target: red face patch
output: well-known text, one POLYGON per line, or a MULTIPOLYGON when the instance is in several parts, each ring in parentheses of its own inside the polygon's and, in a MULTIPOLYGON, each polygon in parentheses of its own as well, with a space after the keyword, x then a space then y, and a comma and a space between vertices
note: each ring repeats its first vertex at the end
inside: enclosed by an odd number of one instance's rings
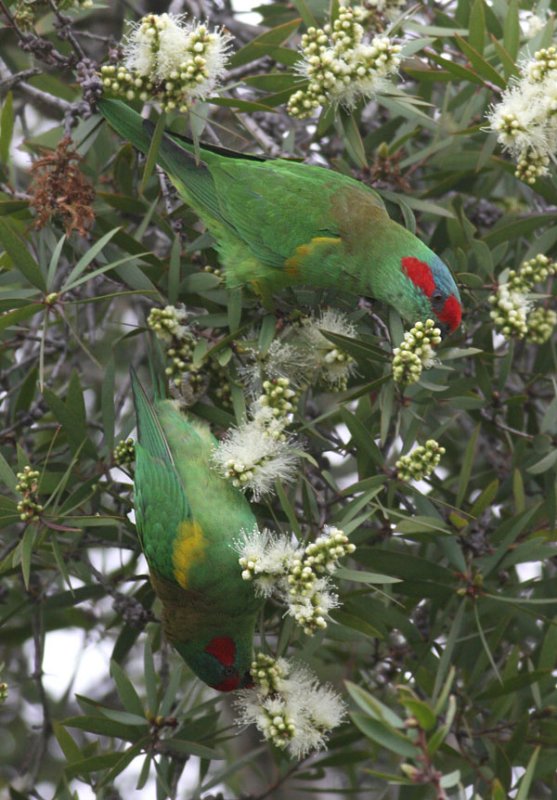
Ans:
POLYGON ((235 661, 236 646, 233 640, 228 637, 214 637, 205 648, 205 652, 217 658, 221 665, 226 666, 233 666, 235 661))
POLYGON ((238 675, 229 677, 216 686, 212 687, 218 691, 224 692, 233 691, 239 688, 240 680, 239 676, 238 675))
POLYGON ((431 269, 428 264, 414 257, 405 257, 401 259, 402 268, 405 273, 415 285, 422 290, 427 297, 430 297, 435 289, 435 281, 431 269))
POLYGON ((442 309, 437 315, 437 316, 440 321, 448 326, 451 332, 455 330, 460 324, 462 317, 462 308, 459 302, 454 295, 450 295, 445 302, 442 309))

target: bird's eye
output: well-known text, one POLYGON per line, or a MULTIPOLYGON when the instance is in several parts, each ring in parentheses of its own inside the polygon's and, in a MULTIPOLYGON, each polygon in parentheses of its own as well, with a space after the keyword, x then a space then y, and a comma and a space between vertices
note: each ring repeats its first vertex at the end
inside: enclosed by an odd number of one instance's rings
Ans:
POLYGON ((431 295, 431 299, 434 304, 439 304, 443 299, 443 297, 442 292, 438 291, 436 291, 431 295))
POLYGON ((234 667, 232 666, 225 666, 223 670, 223 675, 226 677, 231 677, 231 676, 235 675, 236 671, 234 667))

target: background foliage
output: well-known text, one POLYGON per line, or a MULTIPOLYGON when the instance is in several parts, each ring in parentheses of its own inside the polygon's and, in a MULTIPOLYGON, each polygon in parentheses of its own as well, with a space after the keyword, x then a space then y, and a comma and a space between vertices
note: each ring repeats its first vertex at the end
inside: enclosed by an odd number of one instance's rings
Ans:
POLYGON ((470 798, 550 798, 556 793, 557 741, 555 546, 557 409, 555 341, 537 345, 506 341, 494 333, 487 300, 501 272, 540 252, 555 256, 557 191, 553 174, 530 187, 514 177, 514 165, 500 154, 494 134, 485 132, 485 113, 515 72, 518 59, 553 41, 555 17, 549 2, 467 0, 418 3, 395 30, 406 44, 400 78, 381 100, 305 122, 288 118, 284 105, 295 86, 296 42, 307 24, 324 21, 326 2, 305 0, 261 6, 259 25, 250 24, 226 2, 172 3, 172 10, 208 14, 235 36, 230 73, 219 96, 174 119, 174 127, 240 150, 301 158, 352 174, 381 191, 391 214, 416 232, 454 268, 466 308, 465 324, 439 350, 440 363, 403 394, 391 381, 390 353, 403 334, 396 313, 335 293, 285 292, 273 316, 250 295, 227 291, 213 270, 219 265, 210 239, 160 175, 90 113, 92 74, 121 36, 124 20, 169 9, 167 3, 120 4, 59 12, 53 2, 6 2, 0 35, 0 312, 1 351, 0 510, 0 616, 5 701, 0 706, 0 784, 10 797, 239 797, 470 798), (131 467, 117 470, 112 451, 134 428, 127 367, 145 363, 147 314, 151 307, 180 302, 204 319, 194 364, 218 363, 220 371, 193 409, 220 433, 243 416, 246 395, 238 372, 238 342, 248 335, 264 350, 293 311, 332 304, 348 312, 360 331, 357 340, 339 343, 358 363, 346 391, 308 390, 294 422, 310 453, 296 483, 255 508, 260 524, 312 537, 325 521, 343 528, 358 547, 338 582, 342 605, 325 633, 309 638, 295 631, 271 605, 265 610, 267 647, 299 658, 342 692, 350 706, 349 719, 334 733, 327 751, 297 764, 258 740, 253 730, 236 731, 228 698, 202 687, 161 639, 154 601, 132 521, 131 467), (447 449, 440 468, 427 483, 408 485, 393 477, 396 457, 433 436, 447 449), (25 496, 42 507, 20 522, 16 474, 27 465, 39 471, 38 486, 25 496), (36 29, 13 30, 13 14, 31 11, 36 29), (545 20, 533 38, 526 38, 527 11, 545 20), (229 405, 217 393, 224 370, 232 390, 229 405), (56 170, 65 194, 44 181, 56 170))

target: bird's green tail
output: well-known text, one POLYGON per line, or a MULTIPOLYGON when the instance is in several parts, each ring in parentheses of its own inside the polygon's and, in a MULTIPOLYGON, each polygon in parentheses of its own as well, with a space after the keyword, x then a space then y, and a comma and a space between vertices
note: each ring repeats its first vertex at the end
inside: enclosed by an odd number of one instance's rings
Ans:
POLYGON ((152 401, 148 397, 133 368, 130 369, 132 389, 137 420, 139 441, 142 447, 153 457, 160 459, 173 466, 174 461, 164 432, 152 401))
MULTIPOLYGON (((182 196, 202 217, 208 213, 215 219, 223 223, 213 179, 204 158, 218 160, 225 157, 202 149, 200 159, 194 156, 194 145, 176 135, 165 132, 160 140, 156 161, 168 175, 182 196)), ((99 110, 110 125, 121 137, 129 141, 143 153, 149 152, 153 139, 154 125, 122 102, 102 98, 97 103, 99 110)))

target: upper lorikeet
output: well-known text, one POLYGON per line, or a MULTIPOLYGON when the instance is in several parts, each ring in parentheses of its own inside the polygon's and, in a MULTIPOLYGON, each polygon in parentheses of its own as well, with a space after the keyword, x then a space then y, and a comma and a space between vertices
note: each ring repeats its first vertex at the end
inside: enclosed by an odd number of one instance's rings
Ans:
MULTIPOLYGON (((197 159, 192 143, 176 134, 164 132, 156 158, 182 197, 201 218, 215 239, 230 288, 247 284, 265 298, 275 291, 295 284, 338 289, 374 297, 395 307, 404 318, 413 323, 431 318, 436 321, 444 334, 455 330, 461 322, 462 310, 460 296, 453 277, 444 262, 413 234, 390 219, 381 200, 375 192, 358 181, 337 172, 282 159, 270 160, 238 154, 212 147, 202 147, 197 159)), ((98 103, 100 111, 114 129, 141 151, 147 152, 151 144, 154 126, 120 101, 101 99, 98 103)))
POLYGON ((249 670, 252 658, 252 643, 256 617, 262 602, 254 593, 252 585, 243 580, 234 541, 243 531, 250 532, 256 528, 256 520, 244 495, 210 467, 210 457, 216 441, 205 424, 181 413, 174 402, 156 395, 152 403, 132 371, 132 385, 138 425, 134 487, 137 531, 150 569, 151 583, 162 604, 162 621, 166 635, 189 666, 208 685, 220 691, 228 691, 251 685, 249 670))

